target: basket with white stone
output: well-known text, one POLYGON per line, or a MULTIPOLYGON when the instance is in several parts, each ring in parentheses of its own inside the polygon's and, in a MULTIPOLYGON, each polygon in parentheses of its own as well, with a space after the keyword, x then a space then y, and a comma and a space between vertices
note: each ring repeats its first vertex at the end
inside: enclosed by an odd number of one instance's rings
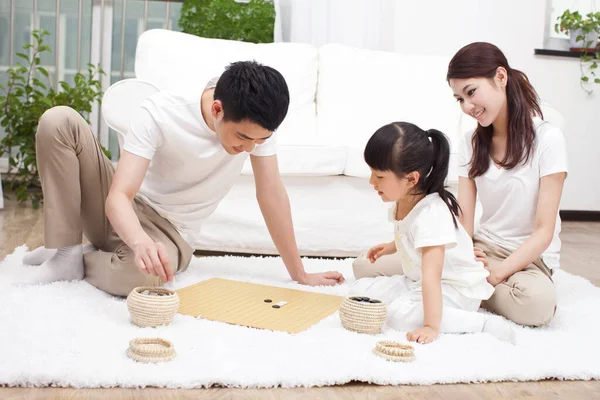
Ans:
POLYGON ((136 287, 130 293, 127 298, 127 304, 131 317, 132 322, 141 327, 153 327, 170 324, 178 310, 180 301, 177 293, 168 289, 157 287, 136 287))
POLYGON ((342 324, 346 329, 360 333, 374 334, 382 332, 380 331, 387 318, 387 310, 386 305, 379 300, 363 296, 352 296, 343 299, 340 308, 339 313, 342 324))

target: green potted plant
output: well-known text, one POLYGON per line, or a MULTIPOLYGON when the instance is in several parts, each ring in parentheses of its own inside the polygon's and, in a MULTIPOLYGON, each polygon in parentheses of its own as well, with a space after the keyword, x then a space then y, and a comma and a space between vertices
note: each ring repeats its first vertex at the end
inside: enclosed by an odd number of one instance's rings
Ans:
POLYGON ((214 38, 259 43, 269 43, 274 41, 274 33, 275 11, 273 2, 269 0, 185 0, 182 7, 179 21, 179 25, 183 32, 207 38, 214 38))
POLYGON ((571 12, 568 8, 557 19, 555 26, 555 30, 557 33, 561 32, 569 35, 570 39, 570 49, 574 51, 581 51, 586 52, 590 50, 594 50, 597 44, 600 31, 600 12, 589 13, 584 17, 577 11, 571 12))
POLYGON ((569 35, 569 46, 571 51, 577 51, 581 53, 580 62, 581 73, 580 84, 583 90, 589 93, 593 91, 586 88, 584 84, 589 82, 600 83, 600 78, 596 77, 596 71, 598 67, 598 60, 600 57, 598 46, 598 39, 600 32, 600 12, 587 13, 584 17, 577 11, 571 11, 567 9, 558 17, 555 26, 555 31, 558 33, 562 32, 569 35))
MULTIPOLYGON (((42 40, 49 33, 43 29, 32 31, 33 42, 23 46, 23 51, 15 55, 25 61, 23 65, 17 61, 16 66, 8 69, 8 81, 6 87, 0 85, 0 123, 7 135, 0 140, 0 156, 7 156, 9 163, 8 173, 4 175, 5 188, 14 193, 20 202, 31 200, 34 208, 38 207, 43 197, 37 166, 35 138, 38 120, 45 111, 55 106, 62 105, 70 106, 88 120, 94 102, 100 102, 102 95, 101 84, 97 77, 104 72, 90 64, 86 74, 76 73, 73 87, 64 81, 58 82, 58 87, 53 87, 48 71, 40 65, 40 54, 51 49, 42 40)), ((111 153, 103 149, 109 158, 111 153)))

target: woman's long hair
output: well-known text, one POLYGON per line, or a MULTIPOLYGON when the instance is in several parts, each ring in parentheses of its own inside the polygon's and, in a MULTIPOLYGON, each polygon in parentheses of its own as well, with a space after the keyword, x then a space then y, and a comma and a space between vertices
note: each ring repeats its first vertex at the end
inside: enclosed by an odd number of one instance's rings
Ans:
MULTIPOLYGON (((508 76, 508 82, 506 92, 508 111, 508 125, 506 153, 503 159, 495 161, 504 169, 511 169, 522 163, 526 164, 534 151, 535 135, 535 129, 532 117, 537 115, 543 118, 538 95, 523 72, 510 67, 506 58, 500 49, 493 44, 482 42, 476 42, 468 45, 459 50, 451 60, 448 67, 447 80, 454 79, 486 78, 491 79, 495 77, 498 67, 502 67, 506 69, 508 76)), ((493 130, 493 125, 486 127, 478 125, 472 138, 473 155, 470 161, 469 177, 474 178, 483 174, 488 170, 490 163, 490 149, 493 130)))

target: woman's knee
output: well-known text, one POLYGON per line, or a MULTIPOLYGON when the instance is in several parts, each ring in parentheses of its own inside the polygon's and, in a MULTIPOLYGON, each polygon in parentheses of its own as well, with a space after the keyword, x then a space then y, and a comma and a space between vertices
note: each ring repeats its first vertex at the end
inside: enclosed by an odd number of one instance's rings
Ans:
POLYGON ((545 325, 551 321, 556 311, 556 292, 553 283, 547 278, 547 282, 539 283, 534 286, 526 286, 521 284, 517 284, 499 291, 494 295, 497 297, 494 301, 494 309, 491 310, 519 324, 527 326, 541 326, 545 325))
POLYGON ((543 326, 550 322, 555 314, 556 308, 556 293, 553 285, 549 285, 543 289, 533 291, 531 290, 523 292, 515 290, 515 296, 521 300, 522 304, 522 319, 521 324, 529 326, 543 326))

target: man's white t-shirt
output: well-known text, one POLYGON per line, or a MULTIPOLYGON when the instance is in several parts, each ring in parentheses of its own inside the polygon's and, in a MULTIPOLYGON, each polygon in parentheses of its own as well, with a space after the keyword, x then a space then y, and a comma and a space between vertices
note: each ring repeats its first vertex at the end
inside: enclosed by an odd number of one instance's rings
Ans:
POLYGON ((458 228, 455 227, 451 211, 437 193, 428 195, 418 202, 403 220, 395 220, 396 205, 390 208, 390 219, 394 222, 395 242, 405 276, 418 283, 422 282, 422 247, 445 246, 444 264, 442 271, 442 283, 450 285, 465 297, 484 300, 490 298, 494 291, 494 287, 488 283, 486 278, 489 274, 482 263, 475 260, 472 240, 464 228, 458 222, 458 228))
MULTIPOLYGON (((208 127, 202 115, 200 103, 202 90, 196 96, 188 97, 166 92, 157 93, 144 101, 137 115, 132 118, 129 131, 124 139, 123 149, 133 154, 152 160, 137 196, 153 208, 158 214, 170 221, 182 236, 193 248, 199 235, 203 221, 215 210, 218 204, 233 186, 235 180, 240 174, 244 163, 248 156, 246 152, 235 155, 228 154, 222 146, 215 132, 208 127)), ((276 154, 276 142, 273 136, 262 144, 255 147, 251 154, 257 156, 268 156, 276 154)), ((215 87, 216 79, 212 79, 205 88, 215 87)))
MULTIPOLYGON (((541 178, 554 173, 567 172, 567 156, 564 136, 559 128, 545 121, 535 119, 536 138, 532 155, 526 165, 520 164, 509 170, 497 167, 490 158, 490 167, 484 174, 474 179, 483 213, 475 237, 514 252, 530 237, 534 230, 540 182, 541 178)), ((559 268, 561 243, 559 236, 561 229, 561 221, 558 214, 552 243, 541 257, 547 266, 552 269, 559 268)), ((474 132, 469 132, 461 141, 459 156, 459 176, 468 178, 469 166, 473 151, 471 139, 474 132)))

